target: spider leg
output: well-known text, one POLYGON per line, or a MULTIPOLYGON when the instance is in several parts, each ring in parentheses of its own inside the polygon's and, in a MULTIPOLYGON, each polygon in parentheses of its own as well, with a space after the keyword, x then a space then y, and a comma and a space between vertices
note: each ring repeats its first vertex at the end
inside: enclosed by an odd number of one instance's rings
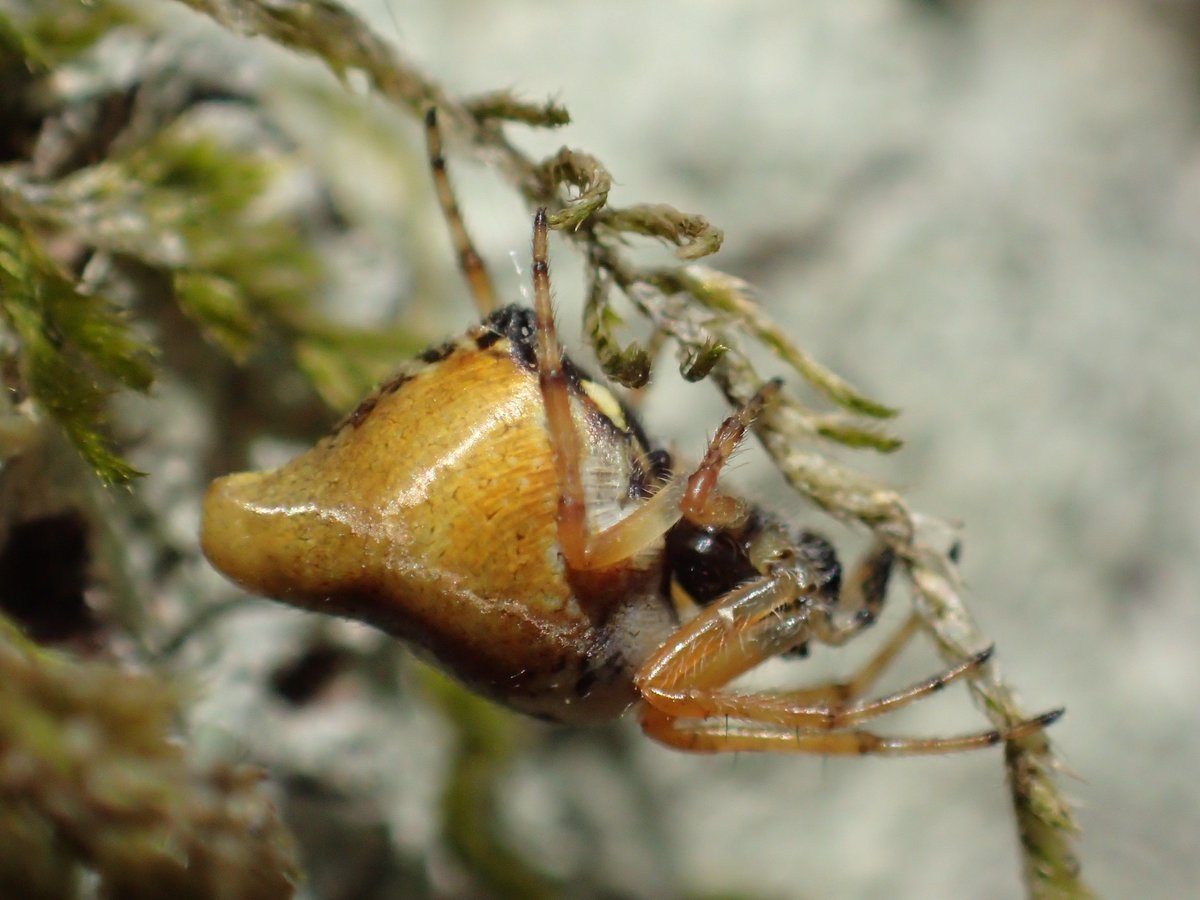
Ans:
MULTIPOLYGON (((987 660, 990 650, 931 678, 889 696, 850 708, 824 703, 832 685, 808 691, 739 693, 727 689, 728 682, 811 634, 814 608, 793 576, 780 572, 749 582, 708 607, 675 634, 641 669, 635 680, 643 698, 642 725, 648 735, 668 745, 699 752, 746 750, 785 750, 833 754, 884 753, 938 753, 982 747, 1031 733, 1057 718, 1058 712, 1020 723, 1005 732, 992 731, 947 738, 892 738, 849 727, 930 695, 977 670, 987 660)), ((868 685, 911 636, 907 625, 866 668, 859 681, 868 685)))
POLYGON ((679 518, 679 501, 683 488, 681 480, 673 479, 612 526, 596 532, 589 532, 586 515, 586 503, 581 464, 586 450, 572 417, 570 387, 563 363, 563 352, 558 339, 552 304, 548 259, 548 227, 545 209, 538 209, 534 220, 532 273, 538 336, 537 354, 540 385, 560 493, 557 515, 559 542, 568 566, 576 570, 603 568, 632 557, 661 538, 679 518))
POLYGON ((807 606, 797 602, 801 592, 799 582, 787 572, 753 579, 727 594, 717 602, 703 608, 697 616, 677 630, 641 668, 634 678, 639 690, 648 703, 672 715, 702 717, 706 713, 690 704, 692 696, 708 696, 732 680, 804 639, 809 631, 807 606))
POLYGON ((425 118, 425 128, 428 157, 438 201, 447 224, 460 266, 481 316, 489 314, 496 306, 495 291, 483 260, 475 248, 466 227, 446 171, 446 163, 443 155, 441 131, 437 119, 436 107, 428 107, 425 118))
POLYGON ((791 692, 791 696, 799 702, 815 706, 843 707, 866 694, 878 681, 881 676, 907 646, 920 629, 920 618, 914 613, 851 677, 843 681, 830 682, 791 692))
POLYGON ((992 651, 990 647, 971 658, 943 672, 887 696, 854 706, 830 705, 823 701, 823 688, 784 692, 737 693, 715 689, 699 688, 671 691, 658 689, 652 701, 657 709, 680 718, 702 718, 731 717, 760 723, 827 731, 839 730, 888 713, 939 691, 954 682, 977 671, 990 657, 992 651))
POLYGON ((714 435, 702 460, 689 478, 681 504, 681 514, 696 525, 719 525, 729 523, 742 515, 742 505, 736 498, 716 493, 717 482, 721 471, 741 442, 747 430, 769 401, 781 388, 782 382, 776 378, 765 383, 746 403, 727 418, 714 435))
POLYGON ((825 755, 931 755, 986 748, 1002 742, 1022 739, 1047 727, 1062 715, 1063 709, 1058 709, 1019 723, 1004 731, 993 730, 951 737, 921 738, 885 736, 862 730, 818 732, 715 720, 682 723, 650 707, 646 707, 642 716, 642 726, 647 735, 678 750, 704 753, 727 752, 795 752, 825 755))
POLYGON ((568 566, 577 571, 607 567, 632 557, 661 538, 689 509, 697 516, 727 516, 741 511, 741 504, 732 498, 712 496, 718 473, 738 444, 750 423, 780 385, 777 381, 767 383, 755 396, 726 420, 711 441, 704 460, 685 486, 682 480, 675 477, 613 525, 596 532, 589 531, 581 463, 585 449, 571 414, 571 392, 554 318, 548 260, 548 226, 545 208, 540 208, 535 215, 532 245, 532 273, 538 337, 537 350, 539 381, 560 492, 557 516, 559 543, 568 566), (691 499, 683 502, 685 492, 691 499))

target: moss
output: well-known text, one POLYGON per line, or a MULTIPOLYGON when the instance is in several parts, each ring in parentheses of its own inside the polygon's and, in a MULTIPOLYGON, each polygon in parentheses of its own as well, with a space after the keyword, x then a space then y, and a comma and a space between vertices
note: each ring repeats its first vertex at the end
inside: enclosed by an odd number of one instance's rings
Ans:
POLYGON ((271 898, 291 897, 298 875, 291 842, 261 789, 262 773, 252 767, 198 766, 174 738, 174 725, 185 697, 169 685, 148 677, 128 674, 109 664, 77 662, 29 643, 6 619, 0 618, 0 849, 0 895, 16 897, 72 897, 85 874, 96 880, 101 896, 271 898))
POLYGON ((123 482, 138 473, 111 450, 103 435, 106 416, 106 398, 114 385, 145 392, 153 381, 152 349, 134 335, 127 317, 115 305, 100 296, 85 294, 74 280, 44 252, 35 234, 19 220, 10 224, 0 219, 0 311, 20 343, 16 361, 27 391, 61 426, 104 482, 123 482))

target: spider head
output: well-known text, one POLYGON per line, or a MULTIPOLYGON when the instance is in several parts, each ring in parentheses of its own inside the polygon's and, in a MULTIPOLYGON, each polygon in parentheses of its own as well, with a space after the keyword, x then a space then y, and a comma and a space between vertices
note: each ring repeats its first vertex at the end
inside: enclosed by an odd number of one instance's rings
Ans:
POLYGON ((842 583, 842 569, 834 549, 825 538, 803 530, 793 539, 780 524, 752 508, 735 523, 703 524, 683 518, 667 533, 666 550, 669 573, 675 585, 684 591, 697 605, 706 606, 749 580, 783 570, 791 570, 807 595, 824 601, 831 607, 836 605, 842 583))

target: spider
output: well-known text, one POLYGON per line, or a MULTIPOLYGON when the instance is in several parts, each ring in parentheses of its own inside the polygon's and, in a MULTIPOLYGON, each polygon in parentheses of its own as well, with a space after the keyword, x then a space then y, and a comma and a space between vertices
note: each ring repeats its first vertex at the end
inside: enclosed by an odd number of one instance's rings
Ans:
POLYGON ((833 546, 811 531, 793 536, 779 519, 721 488, 718 476, 757 415, 769 407, 780 384, 770 381, 721 424, 694 471, 680 470, 664 450, 654 449, 630 409, 566 357, 558 340, 551 299, 546 211, 536 211, 532 240, 533 309, 496 305, 495 290, 465 228, 445 169, 436 114, 428 113, 426 130, 436 191, 482 322, 458 338, 427 351, 378 388, 312 449, 274 471, 228 475, 213 482, 203 503, 202 546, 212 565, 246 589, 303 608, 359 619, 405 641, 477 692, 526 714, 560 722, 589 723, 613 719, 635 705, 647 736, 686 752, 792 751, 822 754, 929 754, 980 748, 1031 734, 1055 721, 1059 709, 1007 728, 951 737, 885 737, 859 726, 980 672, 990 648, 938 674, 890 695, 864 700, 882 672, 920 628, 913 617, 848 681, 783 692, 737 691, 730 682, 775 656, 803 655, 811 641, 840 646, 869 628, 883 604, 894 552, 880 545, 845 580, 833 546))

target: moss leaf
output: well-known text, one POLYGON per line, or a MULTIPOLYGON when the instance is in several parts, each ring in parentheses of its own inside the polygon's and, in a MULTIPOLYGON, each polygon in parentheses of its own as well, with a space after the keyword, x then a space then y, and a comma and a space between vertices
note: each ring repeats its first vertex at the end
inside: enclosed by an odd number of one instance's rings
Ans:
POLYGON ((17 357, 28 391, 48 414, 58 421, 101 479, 108 483, 123 483, 139 473, 114 453, 104 435, 106 398, 115 385, 146 392, 154 379, 153 350, 135 335, 124 313, 106 299, 81 292, 74 281, 46 255, 29 235, 17 227, 0 224, 0 309, 20 341, 17 357))

